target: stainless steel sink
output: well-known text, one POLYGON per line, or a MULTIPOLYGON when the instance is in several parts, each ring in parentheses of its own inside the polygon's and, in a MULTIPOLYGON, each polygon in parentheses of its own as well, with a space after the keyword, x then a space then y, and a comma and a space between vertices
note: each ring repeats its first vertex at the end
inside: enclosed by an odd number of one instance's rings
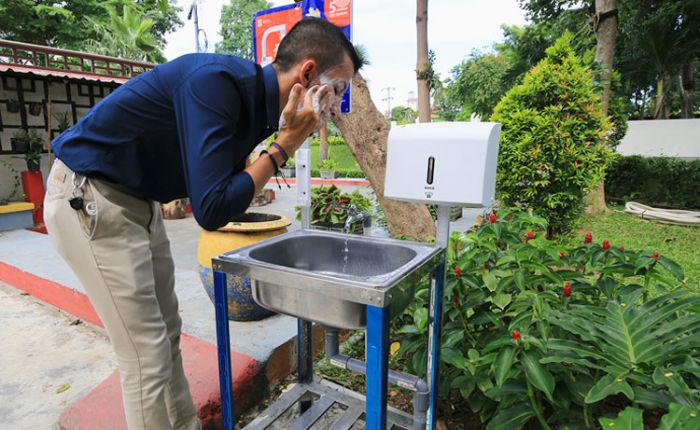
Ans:
POLYGON ((255 301, 267 309, 339 328, 357 329, 366 327, 366 305, 381 307, 390 307, 390 316, 397 316, 409 304, 415 293, 416 284, 441 261, 444 250, 431 245, 413 242, 310 230, 298 230, 224 254, 213 260, 214 270, 249 277, 255 301))

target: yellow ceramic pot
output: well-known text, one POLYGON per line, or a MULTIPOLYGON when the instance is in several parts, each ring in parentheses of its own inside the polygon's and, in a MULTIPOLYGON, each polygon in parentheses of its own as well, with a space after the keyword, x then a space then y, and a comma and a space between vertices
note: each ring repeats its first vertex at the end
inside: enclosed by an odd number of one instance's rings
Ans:
MULTIPOLYGON (((197 256, 200 278, 204 287, 212 302, 214 301, 213 274, 211 263, 212 258, 222 254, 287 232, 287 228, 291 223, 285 216, 257 213, 246 213, 237 217, 231 222, 217 231, 210 231, 202 230, 200 234, 197 256)), ((228 273, 227 278, 228 306, 229 319, 239 321, 250 321, 262 319, 273 314, 273 313, 257 305, 252 298, 250 283, 248 277, 228 273)))

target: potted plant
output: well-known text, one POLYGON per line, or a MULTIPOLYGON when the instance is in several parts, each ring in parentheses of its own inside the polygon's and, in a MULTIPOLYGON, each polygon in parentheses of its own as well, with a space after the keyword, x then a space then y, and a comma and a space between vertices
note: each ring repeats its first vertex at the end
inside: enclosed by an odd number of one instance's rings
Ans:
POLYGON ((284 167, 281 168, 282 175, 286 178, 294 178, 295 176, 296 169, 295 168, 295 159, 293 158, 289 158, 284 167))
POLYGON ((39 116, 42 112, 43 108, 43 104, 40 102, 30 102, 28 112, 29 110, 30 115, 35 116, 39 116))
POLYGON ((6 101, 7 105, 7 109, 9 113, 19 113, 21 105, 19 101, 15 99, 10 99, 6 101))
POLYGON ((32 172, 36 172, 40 171, 40 163, 42 156, 41 149, 31 149, 25 153, 24 158, 25 159, 28 171, 32 172))
MULTIPOLYGON (((351 193, 344 193, 335 185, 315 187, 311 189, 311 225, 316 228, 342 232, 349 215, 347 208, 353 204, 358 212, 369 212, 371 208, 371 203, 369 198, 365 196, 357 190, 351 193)), ((358 221, 350 227, 350 233, 359 234, 363 234, 364 230, 362 221, 358 221)), ((300 208, 296 207, 296 218, 299 220, 301 216, 300 208)))
POLYGON ((30 147, 30 137, 28 131, 23 129, 21 129, 14 132, 11 138, 11 145, 12 151, 20 153, 24 153, 28 151, 30 147))
POLYGON ((60 134, 66 130, 71 126, 70 121, 70 115, 68 111, 61 112, 57 112, 53 114, 54 119, 58 122, 56 125, 60 134))
POLYGON ((328 158, 321 163, 320 170, 321 177, 324 179, 335 179, 336 175, 337 164, 334 159, 328 158))

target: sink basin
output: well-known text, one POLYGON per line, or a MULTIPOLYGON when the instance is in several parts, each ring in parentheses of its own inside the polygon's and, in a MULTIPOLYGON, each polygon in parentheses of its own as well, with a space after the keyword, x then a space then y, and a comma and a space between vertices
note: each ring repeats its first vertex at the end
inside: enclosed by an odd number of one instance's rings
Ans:
POLYGON ((250 279, 254 299, 259 305, 271 310, 338 328, 358 329, 366 327, 366 305, 389 308, 391 317, 398 316, 413 298, 417 283, 442 261, 444 249, 421 243, 312 230, 297 230, 224 254, 213 260, 213 269, 231 274, 246 276, 250 279))

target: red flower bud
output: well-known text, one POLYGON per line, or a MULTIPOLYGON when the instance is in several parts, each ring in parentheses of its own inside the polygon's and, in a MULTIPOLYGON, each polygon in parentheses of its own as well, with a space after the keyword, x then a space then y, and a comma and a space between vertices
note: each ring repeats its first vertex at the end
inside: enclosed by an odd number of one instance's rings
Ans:
POLYGON ((460 302, 458 297, 457 294, 454 294, 453 297, 453 304, 456 309, 459 309, 460 307, 460 302))
POLYGON ((568 283, 566 283, 563 291, 564 297, 568 297, 567 298, 571 296, 571 285, 568 283))
POLYGON ((606 251, 610 250, 610 242, 608 240, 604 240, 602 245, 604 250, 606 251))
POLYGON ((535 238, 534 233, 530 230, 527 234, 525 238, 525 241, 526 243, 535 238))
POLYGON ((489 217, 489 221, 491 224, 495 224, 497 221, 496 213, 492 212, 489 217))
POLYGON ((514 330, 511 335, 512 339, 517 341, 521 340, 521 336, 518 330, 514 330))
POLYGON ((461 267, 459 266, 455 266, 454 271, 454 273, 456 277, 460 277, 461 275, 461 267))
POLYGON ((405 232, 403 228, 402 227, 399 231, 399 235, 400 233, 401 235, 405 234, 405 232))
POLYGON ((565 254, 564 251, 559 251, 559 257, 560 259, 564 259, 565 258, 565 254))
POLYGON ((657 260, 658 260, 658 259, 660 255, 659 253, 655 251, 651 256, 652 259, 657 260))
POLYGON ((623 246, 621 246, 619 247, 620 251, 625 251, 625 247, 623 246))
POLYGON ((592 243, 592 231, 591 233, 590 231, 586 233, 584 240, 584 244, 588 244, 592 243))

